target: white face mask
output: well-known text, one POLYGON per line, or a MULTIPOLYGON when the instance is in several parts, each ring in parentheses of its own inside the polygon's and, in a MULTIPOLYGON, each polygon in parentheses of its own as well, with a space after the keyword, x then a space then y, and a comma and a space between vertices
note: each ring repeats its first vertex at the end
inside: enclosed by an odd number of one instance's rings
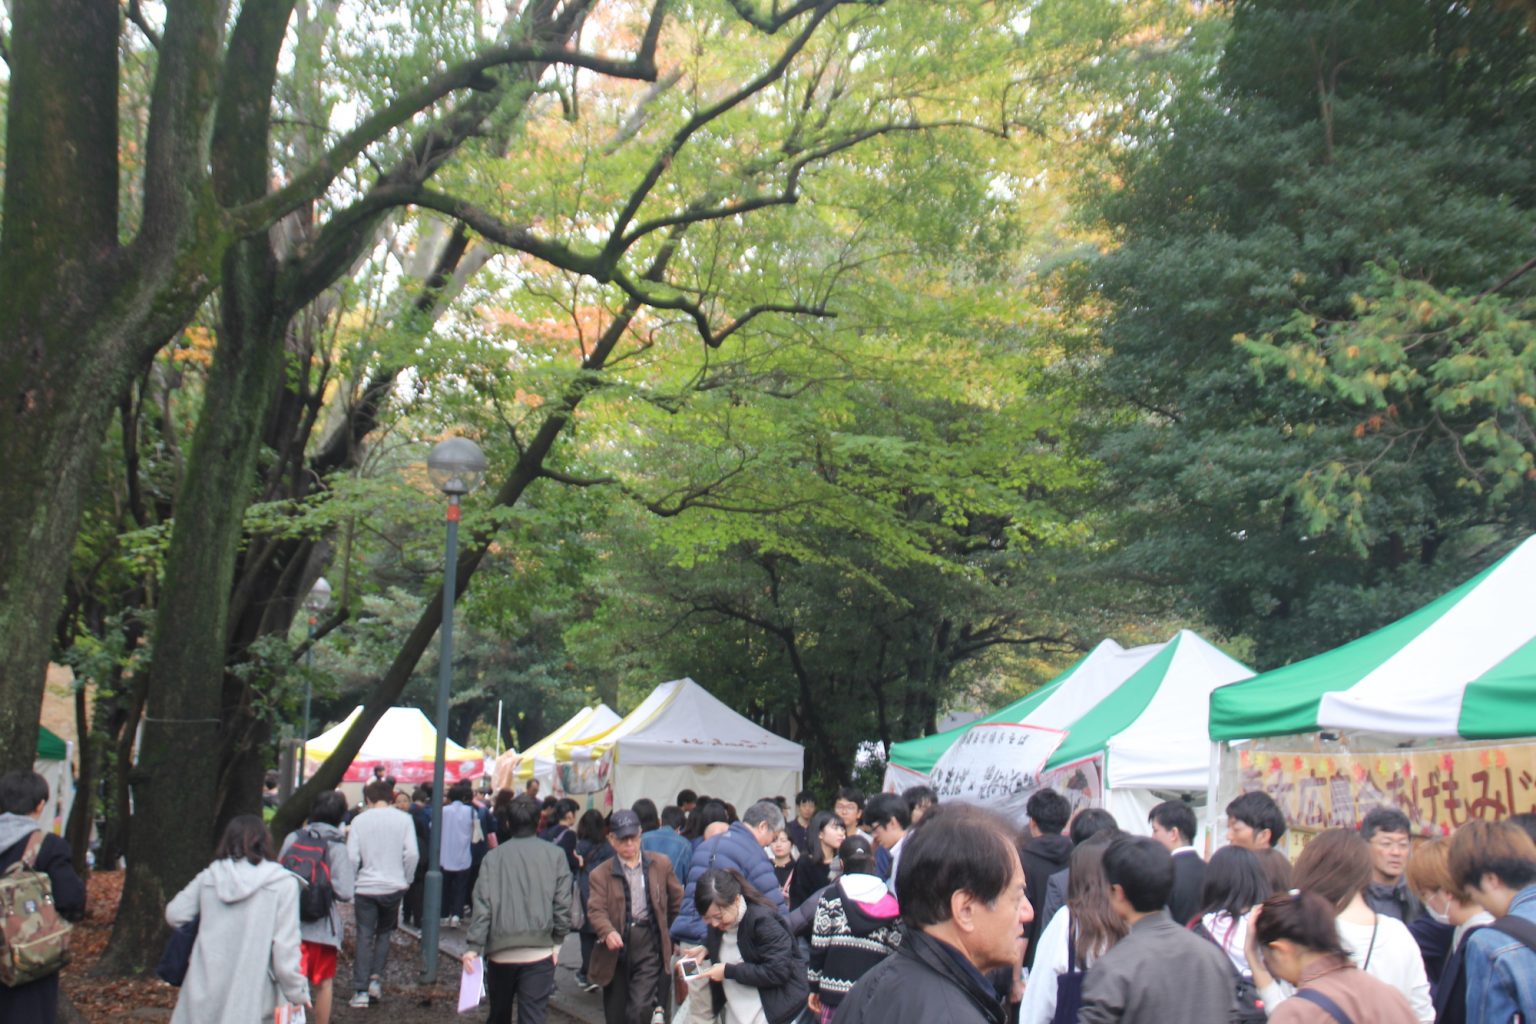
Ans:
POLYGON ((1426 901, 1424 906, 1431 919, 1442 925, 1447 925, 1451 924, 1448 913, 1448 900, 1446 911, 1438 910, 1431 904, 1426 901))

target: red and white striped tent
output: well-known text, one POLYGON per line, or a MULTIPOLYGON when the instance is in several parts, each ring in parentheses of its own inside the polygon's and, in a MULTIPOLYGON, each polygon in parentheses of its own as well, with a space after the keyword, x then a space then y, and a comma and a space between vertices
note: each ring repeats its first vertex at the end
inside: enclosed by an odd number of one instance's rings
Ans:
MULTIPOLYGON (((417 708, 393 707, 388 710, 375 726, 343 776, 344 782, 368 782, 375 766, 382 765, 386 774, 402 784, 426 783, 432 781, 436 744, 436 730, 426 715, 417 708)), ((448 740, 445 747, 445 777, 448 782, 479 779, 486 772, 486 760, 483 752, 466 748, 448 740)), ((344 721, 306 743, 306 775, 311 774, 331 755, 362 710, 359 705, 344 721)))

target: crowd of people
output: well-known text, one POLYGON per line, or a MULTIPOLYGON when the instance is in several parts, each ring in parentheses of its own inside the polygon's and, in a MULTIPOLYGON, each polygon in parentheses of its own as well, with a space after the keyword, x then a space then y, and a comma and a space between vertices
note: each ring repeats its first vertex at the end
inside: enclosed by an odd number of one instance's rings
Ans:
MULTIPOLYGON (((1288 824, 1266 793, 1247 792, 1226 806, 1226 842, 1207 861, 1198 850, 1195 812, 1180 800, 1158 804, 1135 836, 1103 808, 1077 809, 1049 788, 1031 795, 1024 830, 978 806, 939 802, 927 787, 870 796, 844 786, 824 812, 813 793, 759 800, 744 809, 685 790, 663 808, 648 798, 606 814, 563 797, 539 798, 535 781, 522 793, 450 788, 443 811, 444 927, 464 927, 466 966, 485 967, 491 1024, 540 1024, 545 1019, 565 938, 579 932, 578 985, 601 996, 606 1024, 929 1024, 1027 1024, 1184 1021, 1367 1024, 1536 1021, 1536 815, 1466 823, 1448 837, 1417 838, 1402 812, 1379 806, 1354 829, 1330 828, 1309 837, 1293 862, 1283 853, 1288 824)), ((238 817, 227 825, 212 863, 168 903, 167 922, 199 927, 173 1020, 178 1024, 268 1019, 283 1005, 307 1006, 316 1024, 328 1024, 345 927, 338 903, 352 903, 355 939, 350 1006, 378 1005, 391 934, 401 916, 418 922, 430 792, 402 793, 382 776, 368 783, 360 809, 333 791, 316 800, 309 823, 276 849, 260 817, 238 817)), ((56 835, 35 839, 47 785, 29 772, 0 779, 0 869, 26 858, 52 877, 59 912, 79 915, 85 894, 56 835)), ((0 990, 0 1019, 51 1021, 58 975, 0 990)))

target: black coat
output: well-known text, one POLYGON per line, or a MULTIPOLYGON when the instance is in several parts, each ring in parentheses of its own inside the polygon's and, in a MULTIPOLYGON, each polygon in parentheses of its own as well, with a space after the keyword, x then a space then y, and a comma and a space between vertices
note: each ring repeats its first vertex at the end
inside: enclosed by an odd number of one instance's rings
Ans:
MULTIPOLYGON (((66 920, 77 921, 83 916, 86 898, 85 885, 73 868, 71 848, 58 836, 48 832, 40 845, 34 868, 50 876, 55 908, 66 920)), ((0 1022, 23 1021, 33 1024, 52 1024, 56 1019, 60 975, 56 973, 14 988, 0 986, 0 1022)), ((28 836, 0 853, 0 873, 22 858, 28 836)))
POLYGON ((818 862, 807 856, 796 861, 796 869, 790 884, 790 890, 787 903, 791 911, 798 909, 812 896, 818 893, 829 884, 831 864, 827 862, 818 862))
POLYGON ((939 941, 920 931, 908 930, 897 950, 863 976, 837 1007, 836 1024, 1003 1024, 1009 1015, 993 989, 964 969, 939 941))
POLYGON ((1172 858, 1174 869, 1174 881, 1166 904, 1174 921, 1182 926, 1187 926, 1201 910, 1205 862, 1196 851, 1176 853, 1172 858))
MULTIPOLYGON (((806 963, 799 958, 795 941, 784 918, 774 908, 749 902, 736 933, 742 962, 726 965, 725 973, 728 979, 758 990, 769 1024, 789 1024, 804 1010, 809 992, 806 963)), ((723 933, 710 926, 705 939, 705 947, 710 960, 718 960, 723 933)), ((715 1014, 719 1015, 725 1004, 724 986, 713 982, 710 986, 715 1014)))
MULTIPOLYGON (((1061 834, 1041 834, 1027 839, 1019 848, 1020 857, 1025 874, 1027 896, 1033 908, 1043 908, 1049 877, 1067 867, 1073 847, 1070 838, 1061 834)), ((1044 926, 1038 915, 1028 925, 1027 935, 1029 942, 1025 957, 1025 966, 1032 966, 1038 941, 1044 926)))

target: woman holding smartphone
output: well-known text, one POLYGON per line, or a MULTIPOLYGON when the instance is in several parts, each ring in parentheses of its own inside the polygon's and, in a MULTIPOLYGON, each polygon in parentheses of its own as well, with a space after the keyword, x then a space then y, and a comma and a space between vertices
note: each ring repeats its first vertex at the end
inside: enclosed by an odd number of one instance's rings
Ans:
POLYGON ((684 951, 687 958, 697 960, 708 957, 710 965, 699 964, 698 980, 708 980, 707 992, 701 992, 711 1017, 720 1024, 791 1024, 806 1007, 808 991, 805 963, 797 956, 793 937, 774 905, 750 886, 735 870, 710 869, 696 882, 695 906, 708 930, 704 946, 684 951))

